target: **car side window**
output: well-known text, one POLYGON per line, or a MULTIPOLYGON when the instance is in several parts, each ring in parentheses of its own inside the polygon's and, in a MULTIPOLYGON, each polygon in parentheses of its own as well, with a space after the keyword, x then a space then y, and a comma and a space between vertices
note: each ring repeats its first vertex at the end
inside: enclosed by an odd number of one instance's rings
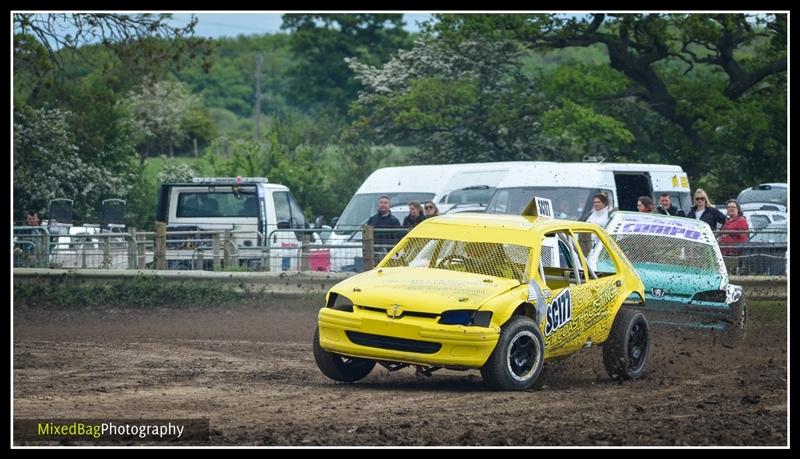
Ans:
POLYGON ((590 282, 606 276, 612 275, 618 272, 617 266, 608 254, 608 248, 595 232, 591 231, 577 231, 572 233, 579 242, 576 251, 578 251, 582 260, 586 262, 586 273, 583 269, 583 264, 579 264, 579 269, 585 282, 590 282), (593 257, 595 251, 600 251, 604 253, 604 261, 599 269, 598 264, 593 257))
POLYGON ((583 282, 582 265, 578 253, 577 244, 568 231, 562 231, 546 234, 542 244, 542 255, 540 259, 540 273, 549 289, 556 289, 572 285, 579 285, 583 282))

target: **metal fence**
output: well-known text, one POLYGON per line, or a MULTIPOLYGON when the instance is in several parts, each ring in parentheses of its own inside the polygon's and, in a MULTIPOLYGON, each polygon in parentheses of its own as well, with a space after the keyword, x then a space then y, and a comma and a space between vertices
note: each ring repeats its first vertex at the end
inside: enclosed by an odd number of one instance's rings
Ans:
MULTIPOLYGON (((195 231, 166 231, 166 226, 158 223, 154 232, 144 232, 131 229, 124 233, 51 234, 46 227, 15 226, 13 237, 14 267, 47 268, 149 269, 224 271, 323 272, 361 272, 373 268, 409 230, 404 228, 374 228, 367 226, 331 229, 277 229, 265 234, 252 231, 211 230, 195 231)), ((728 270, 731 275, 785 275, 787 270, 787 231, 748 231, 748 241, 739 243, 719 243, 728 270)))

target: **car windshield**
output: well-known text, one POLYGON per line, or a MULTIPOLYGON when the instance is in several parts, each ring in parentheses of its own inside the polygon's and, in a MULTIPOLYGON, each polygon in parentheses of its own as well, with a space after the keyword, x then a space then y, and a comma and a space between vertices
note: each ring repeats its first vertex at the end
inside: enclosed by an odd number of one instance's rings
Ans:
POLYGON ((744 190, 739 196, 738 201, 740 205, 754 203, 766 203, 777 204, 783 206, 787 206, 787 188, 783 187, 776 187, 770 186, 769 189, 758 189, 762 187, 744 190))
MULTIPOLYGON (((720 271, 720 267, 714 246, 706 243, 663 236, 643 234, 613 234, 611 236, 631 263, 637 268, 647 265, 675 266, 683 269, 716 273, 720 271)), ((608 253, 600 244, 597 248, 600 252, 597 257, 598 262, 597 267, 601 272, 613 265, 608 253)))
POLYGON ((441 269, 478 274, 516 280, 522 283, 526 275, 529 256, 529 248, 521 245, 486 242, 469 242, 447 239, 415 238, 404 238, 394 257, 383 262, 381 267, 401 267, 441 269))
MULTIPOLYGON (((359 230, 362 225, 373 215, 377 212, 377 202, 380 196, 388 196, 392 205, 405 204, 411 201, 417 201, 421 203, 425 201, 433 199, 435 193, 422 193, 409 192, 405 193, 374 193, 358 194, 353 197, 344 210, 339 220, 336 225, 335 232, 340 235, 349 235, 359 230)), ((403 219, 399 219, 401 224, 403 219)))
POLYGON ((584 216, 584 212, 588 213, 590 205, 590 199, 597 190, 586 188, 535 187, 534 187, 498 188, 486 208, 486 213, 509 214, 520 214, 530 202, 533 196, 550 199, 553 205, 555 217, 560 219, 581 220, 584 216))

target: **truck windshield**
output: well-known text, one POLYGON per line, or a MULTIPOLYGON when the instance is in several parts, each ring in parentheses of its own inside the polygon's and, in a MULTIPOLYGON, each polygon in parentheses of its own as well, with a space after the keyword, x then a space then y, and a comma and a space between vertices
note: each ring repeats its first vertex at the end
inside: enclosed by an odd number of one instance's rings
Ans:
POLYGON ((336 234, 343 235, 349 235, 359 230, 361 226, 373 215, 377 212, 377 202, 380 196, 389 196, 392 205, 406 204, 410 201, 414 200, 421 203, 425 201, 433 199, 435 193, 422 193, 406 192, 404 193, 376 193, 358 194, 353 197, 344 210, 336 226, 336 234))
POLYGON ((554 209, 554 216, 559 219, 582 220, 586 218, 591 210, 591 199, 598 190, 586 188, 537 187, 516 187, 512 188, 498 188, 487 206, 486 213, 509 214, 519 215, 534 196, 551 199, 554 209))
POLYGON ((258 201, 255 193, 244 192, 240 193, 238 198, 231 192, 202 192, 179 192, 176 215, 178 218, 219 217, 258 217, 258 201))

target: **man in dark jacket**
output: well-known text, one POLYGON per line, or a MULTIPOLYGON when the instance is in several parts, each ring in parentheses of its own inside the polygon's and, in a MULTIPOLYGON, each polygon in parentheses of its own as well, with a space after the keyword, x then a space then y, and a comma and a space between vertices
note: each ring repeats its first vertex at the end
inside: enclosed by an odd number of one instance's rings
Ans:
POLYGON ((681 217, 685 217, 685 213, 673 205, 672 204, 670 195, 666 193, 662 193, 659 198, 659 207, 656 208, 656 211, 664 215, 668 215, 681 217))
MULTIPOLYGON (((398 219, 392 215, 390 209, 391 205, 390 198, 384 195, 378 199, 378 212, 367 221, 367 224, 375 228, 399 228, 401 225, 398 219)), ((396 244, 402 236, 401 233, 390 231, 376 231, 374 234, 374 244, 389 246, 396 244)), ((385 247, 376 247, 376 252, 385 252, 391 248, 385 247)))
POLYGON ((717 225, 722 225, 726 222, 726 217, 720 210, 713 206, 704 190, 700 189, 697 189, 694 196, 695 206, 693 206, 687 216, 687 218, 692 218, 704 221, 715 231, 719 229, 717 225))

